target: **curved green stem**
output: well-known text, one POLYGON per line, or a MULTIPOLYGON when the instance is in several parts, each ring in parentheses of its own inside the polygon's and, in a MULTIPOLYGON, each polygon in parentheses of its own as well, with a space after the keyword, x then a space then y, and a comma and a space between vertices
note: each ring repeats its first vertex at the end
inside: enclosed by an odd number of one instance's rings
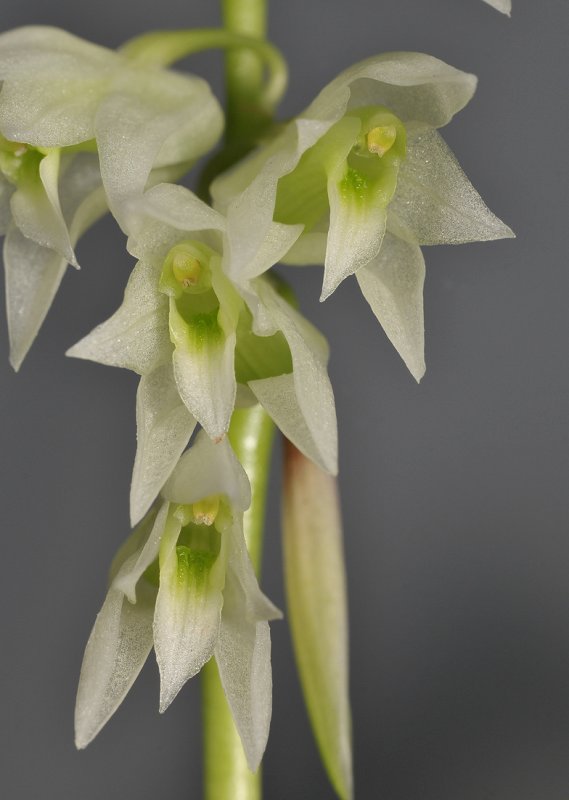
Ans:
MULTIPOLYGON (((253 55, 255 65, 254 74, 256 90, 255 98, 265 113, 271 113, 285 92, 288 76, 287 65, 279 50, 269 43, 253 36, 241 35, 230 30, 211 28, 213 29, 194 29, 152 32, 132 39, 122 46, 121 52, 138 64, 149 66, 166 67, 192 54, 211 49, 238 50, 234 55, 242 61, 243 57, 253 55), (263 85, 263 67, 267 69, 266 85, 263 85)), ((236 86, 248 86, 247 92, 249 97, 253 81, 246 81, 240 71, 240 77, 231 78, 231 86, 227 88, 230 97, 237 92, 236 86)), ((244 88, 240 94, 246 93, 244 88)))
MULTIPOLYGON (((226 53, 227 121, 227 139, 241 139, 252 131, 251 118, 259 99, 263 84, 263 66, 256 52, 249 50, 239 49, 226 53)), ((260 40, 265 39, 267 24, 266 0, 222 0, 222 10, 224 26, 228 31, 260 40)))
MULTIPOLYGON (((204 731, 204 800, 261 800, 261 770, 254 774, 248 769, 246 758, 223 691, 214 658, 202 670, 202 700, 204 731)), ((238 458, 245 469, 250 480, 252 492, 252 503, 244 517, 244 532, 251 559, 256 572, 260 572, 265 509, 269 470, 274 434, 274 424, 260 405, 245 409, 239 409, 234 412, 229 433, 229 439, 238 458)))

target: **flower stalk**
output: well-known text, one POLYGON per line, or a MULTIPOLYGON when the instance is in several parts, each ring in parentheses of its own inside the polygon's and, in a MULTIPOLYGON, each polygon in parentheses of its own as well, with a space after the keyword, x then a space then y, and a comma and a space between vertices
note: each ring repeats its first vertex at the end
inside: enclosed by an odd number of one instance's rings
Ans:
MULTIPOLYGON (((202 670, 202 710, 204 737, 204 800, 260 800, 262 794, 260 769, 254 774, 249 770, 239 735, 235 726, 220 680, 216 663, 213 658, 202 670)), ((236 455, 249 477, 252 493, 252 502, 244 517, 244 533, 250 557, 257 575, 260 571, 265 510, 269 471, 274 433, 274 423, 259 404, 250 408, 236 410, 233 415, 229 435, 230 441, 236 455)))
MULTIPOLYGON (((259 100, 263 85, 263 65, 257 54, 249 50, 235 50, 226 54, 227 120, 227 139, 249 138, 258 126, 263 126, 265 121, 260 113, 259 100)), ((267 17, 266 0, 222 0, 222 14, 225 28, 233 33, 257 38, 261 40, 265 40, 267 25, 267 17)))

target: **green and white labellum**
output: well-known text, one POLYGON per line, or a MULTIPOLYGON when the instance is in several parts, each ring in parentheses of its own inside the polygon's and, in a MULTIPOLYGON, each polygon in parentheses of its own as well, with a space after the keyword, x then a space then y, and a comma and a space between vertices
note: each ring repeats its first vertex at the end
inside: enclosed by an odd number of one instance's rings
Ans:
POLYGON ((352 274, 376 257, 381 247, 386 226, 387 208, 396 191, 399 168, 406 155, 406 130, 400 119, 387 108, 380 106, 354 108, 303 154, 297 167, 279 181, 275 210, 275 220, 286 224, 303 223, 308 234, 328 225, 324 279, 321 300, 326 299, 348 275, 352 274))
POLYGON ((330 210, 330 219, 325 260, 325 269, 321 300, 326 299, 346 277, 355 273, 378 255, 383 241, 387 217, 387 208, 396 191, 399 168, 406 155, 406 133, 402 122, 388 110, 380 107, 373 109, 359 109, 351 113, 361 121, 361 128, 357 141, 345 161, 329 174, 327 187, 330 210))
POLYGON ((169 322, 170 338, 174 346, 173 362, 175 378, 181 397, 188 409, 213 439, 220 439, 227 431, 235 400, 236 386, 234 369, 235 333, 239 310, 243 303, 221 272, 221 259, 213 250, 201 242, 188 241, 177 245, 169 252, 164 262, 159 287, 170 299, 169 322))
POLYGON ((10 199, 11 216, 15 224, 25 236, 40 245, 53 250, 68 262, 77 265, 66 223, 61 209, 58 186, 60 172, 61 150, 57 148, 49 149, 34 147, 24 143, 9 140, 0 135, 0 173, 4 180, 15 187, 10 199))
MULTIPOLYGON (((227 556, 226 538, 223 533, 224 524, 218 524, 221 509, 208 497, 208 514, 204 516, 202 507, 193 513, 194 520, 183 526, 179 534, 174 530, 165 533, 160 548, 160 579, 154 619, 154 644, 161 677, 160 711, 165 711, 187 680, 197 673, 212 655, 219 634, 227 556), (196 517, 205 521, 196 523, 196 517)), ((187 518, 189 509, 182 507, 178 513, 187 518)))

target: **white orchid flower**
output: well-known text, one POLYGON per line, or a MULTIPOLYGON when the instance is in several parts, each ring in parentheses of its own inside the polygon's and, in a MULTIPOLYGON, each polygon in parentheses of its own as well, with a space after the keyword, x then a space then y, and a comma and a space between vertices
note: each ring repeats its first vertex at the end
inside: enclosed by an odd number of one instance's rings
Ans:
POLYGON ((115 314, 68 351, 68 355, 131 369, 143 376, 146 389, 139 392, 139 414, 164 419, 171 413, 179 414, 179 428, 163 427, 168 439, 157 437, 154 444, 139 431, 139 449, 144 442, 146 467, 135 472, 130 505, 133 524, 145 513, 185 445, 197 420, 212 439, 218 440, 226 434, 235 404, 261 403, 283 432, 300 450, 330 472, 337 471, 337 436, 334 398, 327 373, 328 347, 324 337, 283 297, 267 277, 258 277, 286 253, 300 228, 282 225, 269 226, 268 234, 247 275, 232 279, 233 258, 238 256, 239 238, 235 230, 227 228, 224 218, 182 187, 164 184, 145 192, 135 235, 129 240, 129 251, 140 259, 126 287, 124 302, 115 314), (155 370, 162 370, 160 380, 153 381, 155 370), (145 403, 153 410, 144 412, 145 403))
POLYGON ((365 298, 417 381, 424 373, 424 332, 422 294, 425 266, 419 245, 491 240, 513 235, 510 230, 488 210, 437 131, 471 100, 477 79, 430 56, 413 53, 392 53, 370 59, 345 70, 321 92, 314 102, 273 141, 212 184, 213 205, 227 215, 228 227, 238 224, 245 246, 241 256, 241 270, 254 258, 272 224, 304 225, 302 234, 282 261, 294 264, 325 264, 321 301, 328 297, 345 277, 355 273, 365 298))
POLYGON ((117 710, 154 646, 160 673, 160 711, 164 712, 187 681, 214 655, 220 676, 252 772, 258 768, 267 740, 271 714, 271 680, 269 620, 282 616, 260 590, 248 555, 243 532, 243 513, 250 504, 250 485, 227 440, 215 445, 202 431, 189 451, 182 457, 162 493, 162 500, 147 516, 118 553, 113 565, 110 588, 86 647, 78 690, 75 720, 77 746, 84 749, 117 710))
POLYGON ((20 28, 0 35, 0 234, 6 234, 4 253, 8 301, 7 305, 12 365, 18 369, 48 310, 68 263, 78 267, 74 249, 78 237, 109 207, 123 228, 128 224, 126 208, 131 198, 143 192, 152 170, 166 176, 195 160, 214 145, 222 129, 222 113, 205 80, 147 66, 141 66, 124 55, 93 44, 58 29, 41 26, 20 28), (72 156, 78 150, 93 151, 88 160, 84 154, 72 156), (76 198, 77 187, 82 188, 82 198, 76 198))

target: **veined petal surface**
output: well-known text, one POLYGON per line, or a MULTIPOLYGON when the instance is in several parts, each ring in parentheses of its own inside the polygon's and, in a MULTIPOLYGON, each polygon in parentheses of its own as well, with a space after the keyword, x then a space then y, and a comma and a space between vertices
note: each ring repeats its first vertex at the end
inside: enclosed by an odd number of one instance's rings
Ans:
POLYGON ((168 330, 168 298, 158 291, 158 280, 159 274, 153 266, 141 261, 135 267, 129 279, 125 292, 123 303, 113 315, 67 351, 67 355, 108 365, 129 368, 142 375, 150 372, 170 360, 172 351, 168 330))
POLYGON ((383 329, 416 380, 420 381, 425 372, 424 349, 424 333, 423 288, 425 276, 425 265, 421 250, 418 245, 396 237, 388 231, 378 256, 357 272, 356 277, 362 292, 383 329))
POLYGON ((212 565, 205 565, 199 562, 199 554, 195 559, 191 556, 186 560, 176 547, 178 535, 173 530, 165 532, 160 547, 160 585, 156 602, 154 618, 154 645, 160 673, 160 711, 164 712, 186 682, 199 672, 212 655, 219 634, 226 566, 226 549, 225 536, 221 536, 221 550, 212 565))
POLYGON ((101 170, 111 210, 126 231, 130 232, 129 198, 141 195, 153 166, 161 167, 175 163, 192 162, 215 144, 222 130, 222 116, 221 111, 206 82, 197 78, 164 71, 131 68, 114 79, 111 91, 102 101, 96 113, 95 129, 101 164, 101 170))
POLYGON ((41 246, 53 250, 69 263, 78 266, 60 204, 58 186, 60 159, 60 150, 53 150, 41 159, 39 166, 39 176, 37 180, 28 180, 21 184, 12 196, 11 205, 13 220, 24 236, 31 239, 41 246))
POLYGON ((50 307, 67 267, 67 261, 52 250, 48 249, 25 237, 16 227, 12 226, 8 231, 4 241, 3 252, 6 288, 6 305, 10 346, 10 362, 15 370, 19 369, 50 307))
POLYGON ((117 54, 53 27, 32 26, 13 30, 0 35, 0 79, 3 83, 0 110, 0 131, 8 139, 43 147, 60 147, 72 145, 94 138, 94 112, 113 72, 123 61, 117 54))
POLYGON ((338 171, 329 176, 328 187, 328 196, 330 204, 330 225, 327 243, 324 278, 320 301, 325 300, 345 278, 354 273, 377 256, 381 247, 385 230, 387 215, 385 207, 372 191, 363 196, 353 191, 346 191, 343 187, 343 171, 338 171))
POLYGON ((267 620, 279 618, 281 614, 263 594, 259 588, 246 548, 241 522, 237 519, 230 533, 229 553, 220 630, 215 650, 215 656, 221 681, 248 760, 249 767, 254 773, 258 768, 265 749, 269 731, 272 705, 272 680, 270 654, 271 650, 270 634, 267 620))
POLYGON ((175 467, 193 432, 197 423, 181 400, 174 379, 171 365, 168 364, 141 378, 137 394, 136 408, 137 428, 137 448, 131 485, 130 500, 131 525, 135 525, 145 514, 175 467))
POLYGON ((258 279, 255 285, 262 301, 277 327, 284 335, 290 348, 293 362, 293 374, 250 381, 249 386, 281 430, 304 453, 334 475, 337 471, 337 428, 334 399, 326 368, 328 357, 327 344, 323 336, 264 281, 258 279))
POLYGON ((190 504, 213 495, 224 495, 229 498, 231 505, 241 511, 245 511, 250 506, 251 496, 249 481, 245 472, 235 455, 227 438, 216 444, 201 430, 190 448, 181 458, 170 478, 165 485, 161 495, 173 503, 190 504))
POLYGON ((489 210, 462 170, 454 155, 437 131, 420 127, 410 127, 408 134, 407 156, 400 169, 397 191, 389 207, 389 215, 400 219, 419 245, 456 244, 474 241, 485 241, 511 237, 515 234, 489 210))
MULTIPOLYGON (((50 307, 66 269, 68 261, 55 252, 25 237, 13 226, 8 232, 4 244, 4 259, 6 282, 6 300, 10 347, 10 360, 13 367, 19 369, 50 307)), ((60 178, 60 190, 62 198, 62 213, 68 226, 71 245, 75 244, 86 229, 106 212, 106 204, 102 190, 97 158, 90 154, 80 154, 62 163, 62 174, 60 178)))
POLYGON ((154 606, 155 590, 147 584, 139 591, 136 604, 131 604, 122 592, 112 586, 98 615, 85 651, 77 695, 75 718, 75 744, 80 750, 89 744, 118 708, 143 666, 152 647, 153 639, 152 625, 154 606))
POLYGON ((176 306, 176 301, 172 298, 170 302, 170 333, 175 346, 173 357, 174 376, 180 396, 188 409, 212 439, 219 440, 227 433, 235 402, 236 386, 234 359, 236 336, 234 332, 227 335, 216 320, 212 320, 211 313, 203 326, 201 318, 189 325, 180 318, 176 306))

